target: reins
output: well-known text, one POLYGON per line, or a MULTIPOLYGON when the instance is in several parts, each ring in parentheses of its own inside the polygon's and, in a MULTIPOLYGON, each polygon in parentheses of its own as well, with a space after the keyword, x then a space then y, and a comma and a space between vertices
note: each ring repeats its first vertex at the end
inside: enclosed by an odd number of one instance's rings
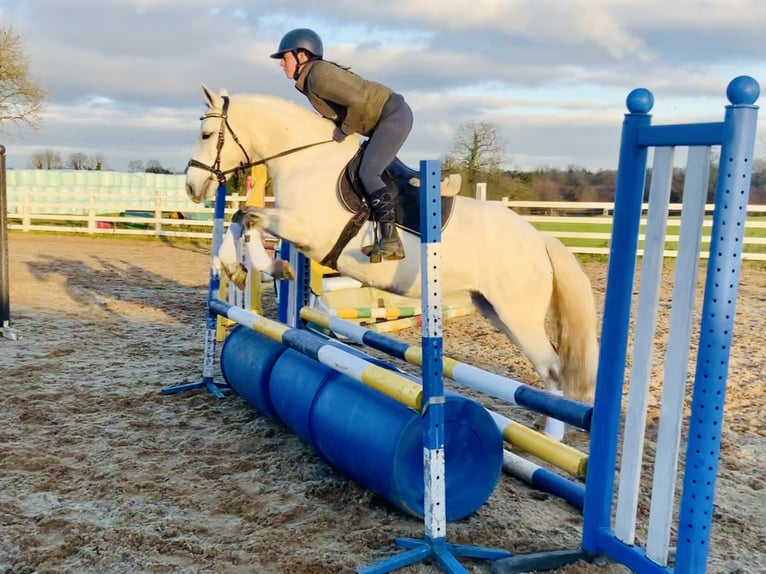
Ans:
POLYGON ((208 171, 216 177, 221 185, 225 184, 227 175, 266 163, 272 160, 313 147, 334 141, 333 139, 326 140, 303 145, 280 152, 271 156, 254 161, 251 161, 247 152, 242 145, 228 121, 229 96, 223 96, 223 107, 221 113, 209 113, 202 116, 200 120, 217 117, 222 119, 216 146, 216 157, 213 165, 207 165, 193 158, 188 162, 187 167, 196 167, 208 171), (224 143, 225 133, 228 130, 244 155, 246 160, 235 167, 225 170, 220 170, 221 154, 224 143))
MULTIPOLYGON (((284 156, 335 141, 332 139, 310 143, 286 150, 252 162, 247 152, 229 123, 228 116, 229 96, 222 96, 223 100, 222 112, 205 113, 200 119, 202 121, 209 118, 221 118, 216 147, 216 157, 213 165, 207 165, 193 158, 188 162, 187 167, 200 168, 209 172, 216 177, 220 185, 225 185, 227 175, 259 165, 265 164, 270 161, 284 156), (221 154, 227 129, 229 131, 245 157, 245 161, 235 167, 225 170, 221 170, 221 154)), ((368 220, 370 213, 370 208, 367 202, 363 201, 358 209, 344 227, 334 246, 323 259, 322 264, 336 267, 338 257, 348 243, 358 232, 364 222, 368 220)))

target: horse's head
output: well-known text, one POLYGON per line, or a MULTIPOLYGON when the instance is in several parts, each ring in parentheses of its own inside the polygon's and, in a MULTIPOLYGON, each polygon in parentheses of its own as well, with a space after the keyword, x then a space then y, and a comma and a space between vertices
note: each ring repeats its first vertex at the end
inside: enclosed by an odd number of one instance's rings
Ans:
POLYGON ((326 165, 328 170, 334 171, 334 179, 358 148, 358 138, 349 138, 338 144, 332 137, 334 124, 313 111, 287 100, 264 95, 248 94, 233 96, 229 107, 229 97, 224 89, 218 96, 202 85, 207 107, 201 119, 200 138, 187 167, 186 186, 188 197, 197 203, 214 198, 217 186, 225 181, 232 173, 260 164, 267 164, 270 178, 277 180, 280 173, 295 173, 308 167, 315 172, 318 164, 326 165))
POLYGON ((187 167, 186 178, 186 193, 192 201, 197 203, 214 198, 216 189, 219 183, 223 183, 240 165, 247 165, 251 160, 230 125, 228 119, 228 110, 229 98, 225 89, 216 96, 203 84, 202 88, 206 99, 207 110, 201 118, 200 138, 187 167))

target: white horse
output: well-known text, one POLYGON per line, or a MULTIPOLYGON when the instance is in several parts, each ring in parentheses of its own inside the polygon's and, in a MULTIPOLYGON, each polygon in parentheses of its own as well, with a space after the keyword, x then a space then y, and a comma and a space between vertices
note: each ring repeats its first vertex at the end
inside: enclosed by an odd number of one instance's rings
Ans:
MULTIPOLYGON (((585 402, 592 401, 598 360, 597 325, 594 300, 590 282, 573 255, 559 240, 541 233, 519 215, 497 203, 484 202, 456 196, 452 215, 442 234, 442 290, 444 294, 469 292, 478 311, 521 348, 538 372, 547 390, 585 402), (552 344, 545 329, 546 315, 550 310, 554 319, 556 346, 552 344)), ((230 173, 247 166, 265 162, 276 200, 276 207, 256 210, 254 225, 290 242, 311 259, 321 261, 329 254, 351 215, 337 197, 338 177, 358 150, 359 140, 350 137, 339 143, 332 140, 333 124, 296 103, 264 95, 228 95, 223 89, 218 96, 202 86, 208 110, 201 119, 200 139, 187 169, 186 188, 191 201, 200 202, 214 198, 217 187, 230 173)), ((372 243, 373 225, 367 221, 350 240, 337 257, 336 270, 369 286, 409 297, 420 297, 420 237, 405 231, 402 235, 406 258, 372 264, 361 248, 372 243)), ((560 439, 564 428, 546 425, 546 431, 560 439)))

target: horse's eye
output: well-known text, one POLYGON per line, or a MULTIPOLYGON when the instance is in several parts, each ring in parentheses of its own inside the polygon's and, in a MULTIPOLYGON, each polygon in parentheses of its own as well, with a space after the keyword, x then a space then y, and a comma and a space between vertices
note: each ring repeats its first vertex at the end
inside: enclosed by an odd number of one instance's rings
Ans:
POLYGON ((213 135, 212 132, 207 132, 209 133, 203 133, 202 136, 202 140, 206 140, 210 138, 213 135))

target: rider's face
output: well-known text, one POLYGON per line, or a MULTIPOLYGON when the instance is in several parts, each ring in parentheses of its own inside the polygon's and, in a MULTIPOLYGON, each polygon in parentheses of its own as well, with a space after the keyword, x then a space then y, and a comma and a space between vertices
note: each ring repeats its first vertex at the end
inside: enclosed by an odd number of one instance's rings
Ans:
POLYGON ((290 52, 285 52, 280 60, 280 65, 283 70, 287 79, 293 79, 296 71, 297 63, 294 53, 290 52))

